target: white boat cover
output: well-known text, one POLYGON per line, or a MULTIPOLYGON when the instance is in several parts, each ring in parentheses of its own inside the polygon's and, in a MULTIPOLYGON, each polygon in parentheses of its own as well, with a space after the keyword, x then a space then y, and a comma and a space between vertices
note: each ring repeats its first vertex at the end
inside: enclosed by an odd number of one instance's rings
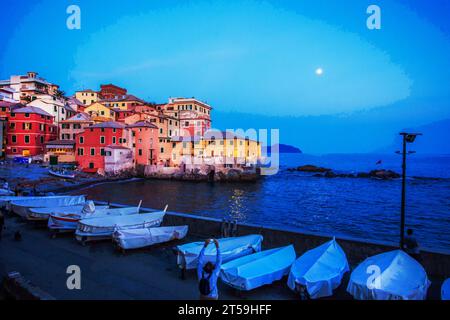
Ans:
POLYGON ((295 261, 290 271, 287 284, 295 292, 298 284, 305 286, 310 297, 314 299, 333 295, 333 290, 339 286, 345 273, 350 270, 345 253, 334 239, 318 247, 308 251, 295 261))
MULTIPOLYGON (((218 239, 223 263, 240 257, 260 251, 263 238, 261 235, 246 235, 248 236, 226 238, 218 239)), ((199 254, 204 246, 204 242, 195 242, 177 246, 178 253, 177 258, 177 263, 180 267, 184 267, 188 270, 197 268, 199 254)), ((210 261, 214 263, 216 260, 216 247, 210 244, 205 251, 205 262, 210 261)))
POLYGON ((162 222, 165 214, 165 210, 160 212, 156 212, 141 214, 135 214, 119 216, 113 216, 89 218, 80 220, 76 232, 76 236, 85 237, 106 236, 110 237, 116 228, 125 229, 132 229, 147 228, 159 226, 162 222))
POLYGON ((362 300, 424 300, 427 296, 427 292, 430 282, 424 269, 417 261, 401 250, 395 250, 367 258, 352 272, 347 290, 355 299, 362 300))
POLYGON ((65 197, 67 196, 0 196, 0 208, 7 207, 5 208, 10 209, 10 205, 9 207, 10 202, 14 201, 31 200, 51 199, 65 197))
POLYGON ((14 192, 8 189, 6 189, 0 188, 0 196, 10 196, 14 195, 14 192))
POLYGON ((84 204, 86 200, 84 195, 80 195, 78 196, 64 196, 56 198, 46 197, 39 199, 27 199, 15 200, 10 203, 12 211, 21 216, 26 217, 29 213, 28 209, 32 208, 45 207, 55 207, 72 206, 82 204, 84 204))
POLYGON ((288 274, 290 269, 296 258, 296 254, 293 245, 263 251, 239 258, 222 265, 220 274, 220 278, 227 284, 237 289, 246 291, 254 289, 281 279, 288 274))
POLYGON ((49 229, 60 230, 77 230, 78 222, 83 219, 88 219, 105 217, 112 216, 123 216, 127 215, 138 214, 140 210, 140 207, 110 208, 97 206, 94 212, 89 213, 83 212, 78 214, 56 213, 52 213, 49 218, 48 225, 49 229))
POLYGON ((50 214, 76 215, 80 216, 84 213, 92 213, 98 210, 100 211, 109 208, 109 206, 95 206, 92 201, 88 201, 83 205, 68 206, 56 207, 29 208, 29 216, 35 219, 45 219, 45 220, 49 218, 50 214), (87 211, 87 207, 90 210, 94 211, 87 211))
POLYGON ((444 300, 450 300, 450 278, 446 279, 448 280, 445 280, 442 286, 441 291, 441 299, 444 300))
POLYGON ((173 227, 162 227, 148 228, 136 229, 122 230, 118 229, 114 231, 113 236, 114 241, 123 249, 132 249, 141 248, 149 246, 156 244, 184 238, 188 231, 188 226, 175 226, 173 227))

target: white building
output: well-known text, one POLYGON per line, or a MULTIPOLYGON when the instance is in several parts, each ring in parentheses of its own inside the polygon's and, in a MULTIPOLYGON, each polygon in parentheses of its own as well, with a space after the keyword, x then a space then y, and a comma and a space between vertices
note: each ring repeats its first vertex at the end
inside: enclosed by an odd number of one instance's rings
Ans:
POLYGON ((34 72, 28 72, 27 75, 13 75, 8 79, 4 80, 0 80, 0 89, 7 87, 13 89, 13 100, 19 100, 25 97, 34 97, 40 94, 45 94, 54 95, 59 90, 59 86, 51 83, 40 77, 38 77, 38 73, 34 72))
POLYGON ((105 148, 105 174, 117 174, 126 170, 133 169, 133 154, 131 149, 123 146, 114 145, 110 145, 105 148))
POLYGON ((65 102, 48 95, 40 95, 39 98, 27 104, 29 106, 37 107, 42 109, 53 116, 57 125, 61 121, 65 120, 73 116, 76 112, 67 104, 65 102))

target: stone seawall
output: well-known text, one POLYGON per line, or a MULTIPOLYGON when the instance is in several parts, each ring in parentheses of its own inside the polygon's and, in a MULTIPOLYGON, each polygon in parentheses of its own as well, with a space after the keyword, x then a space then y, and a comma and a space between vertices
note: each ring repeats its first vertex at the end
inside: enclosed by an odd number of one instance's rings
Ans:
MULTIPOLYGON (((306 251, 314 248, 331 239, 333 237, 317 234, 310 234, 300 233, 296 231, 271 228, 248 224, 238 224, 238 235, 256 234, 260 234, 264 237, 263 248, 273 248, 293 244, 298 255, 302 254, 306 251)), ((189 225, 189 233, 203 238, 214 237, 219 237, 221 233, 222 221, 217 219, 181 213, 172 212, 168 212, 164 220, 164 225, 189 225)), ((368 257, 384 252, 397 249, 395 246, 383 243, 370 243, 355 239, 335 238, 342 247, 352 268, 356 267, 360 263, 368 257)), ((450 254, 427 251, 422 251, 422 264, 430 277, 445 279, 450 277, 450 254)), ((143 211, 151 212, 156 210, 142 208, 143 211)))

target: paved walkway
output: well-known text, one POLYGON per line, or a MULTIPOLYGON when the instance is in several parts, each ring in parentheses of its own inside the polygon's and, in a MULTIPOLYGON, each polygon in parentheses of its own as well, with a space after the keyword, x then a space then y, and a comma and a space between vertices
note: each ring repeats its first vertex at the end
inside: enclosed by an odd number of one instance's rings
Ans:
MULTIPOLYGON (((123 255, 114 250, 113 245, 109 241, 90 244, 84 247, 77 243, 71 234, 62 235, 55 239, 50 239, 49 234, 46 228, 39 228, 23 221, 16 217, 7 217, 6 222, 7 227, 0 242, 0 276, 4 275, 11 271, 18 271, 27 279, 57 299, 167 299, 182 300, 198 298, 198 286, 194 271, 189 271, 185 280, 180 280, 180 274, 172 248, 177 243, 155 246, 151 248, 131 251, 123 255), (68 290, 66 286, 67 277, 66 270, 69 265, 78 265, 81 269, 81 290, 68 290), (21 230, 23 238, 21 242, 13 241, 13 235, 16 230, 21 230)), ((220 299, 243 299, 247 300, 260 299, 299 299, 296 295, 288 289, 285 278, 281 281, 239 295, 231 288, 221 283, 219 283, 220 299)), ((342 285, 337 289, 332 299, 351 299, 345 290, 349 275, 348 273, 342 285)), ((429 298, 439 299, 440 285, 441 281, 434 281, 429 291, 429 298)), ((191 237, 184 240, 183 243, 200 240, 191 237)))

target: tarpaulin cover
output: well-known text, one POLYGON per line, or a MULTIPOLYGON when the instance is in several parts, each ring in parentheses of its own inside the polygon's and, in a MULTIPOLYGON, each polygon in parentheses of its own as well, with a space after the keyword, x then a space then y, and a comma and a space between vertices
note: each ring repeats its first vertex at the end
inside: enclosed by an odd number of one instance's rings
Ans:
POLYGON ((25 217, 29 214, 28 208, 49 207, 53 207, 72 206, 82 204, 84 204, 86 200, 84 195, 80 195, 78 196, 65 196, 57 198, 47 197, 49 198, 33 199, 29 199, 15 200, 11 202, 11 207, 12 211, 21 216, 25 217))
POLYGON ((97 206, 94 212, 90 213, 71 214, 57 213, 52 213, 49 218, 48 226, 50 229, 67 230, 77 230, 78 222, 82 219, 90 219, 103 217, 114 216, 122 216, 127 215, 138 214, 140 209, 139 207, 112 208, 97 206))
POLYGON ((185 237, 188 231, 188 226, 176 226, 172 227, 161 227, 125 230, 115 230, 113 234, 113 238, 120 247, 124 249, 131 249, 140 248, 153 245, 155 244, 167 242, 172 240, 181 239, 185 237))
POLYGON ((53 199, 68 197, 66 196, 0 196, 0 208, 7 207, 9 210, 9 206, 10 202, 14 201, 31 200, 53 199))
MULTIPOLYGON (((242 256, 261 251, 261 245, 263 238, 261 235, 246 235, 248 236, 226 238, 218 239, 222 260, 224 263, 242 256)), ((197 268, 198 261, 198 257, 204 245, 204 242, 194 242, 183 245, 177 247, 178 251, 177 263, 180 267, 184 267, 187 269, 193 269, 197 268)), ((214 245, 211 245, 206 248, 204 257, 205 263, 208 261, 215 263, 216 259, 216 249, 214 245)))
POLYGON ((446 280, 445 280, 442 286, 441 292, 441 296, 442 300, 450 300, 450 278, 446 280))
POLYGON ((424 269, 417 261, 401 250, 395 250, 367 258, 352 272, 347 290, 355 299, 362 300, 422 300, 426 299, 428 288, 430 284, 424 269))
POLYGON ((110 216, 99 218, 93 218, 83 219, 79 221, 76 235, 81 236, 111 236, 115 228, 128 229, 133 229, 146 228, 158 226, 162 223, 163 218, 165 214, 165 210, 160 212, 156 212, 141 214, 135 214, 119 216, 110 216))
POLYGON ((220 276, 225 283, 237 289, 247 291, 273 282, 279 280, 284 276, 288 274, 290 269, 296 258, 296 254, 293 246, 291 245, 285 247, 267 250, 239 258, 222 265, 220 276))
POLYGON ((314 299, 333 295, 333 290, 339 286, 345 273, 350 270, 345 253, 334 239, 318 247, 308 251, 295 261, 290 272, 287 283, 290 288, 295 291, 298 283, 305 286, 310 297, 314 299))
MULTIPOLYGON (((83 212, 85 208, 86 204, 82 205, 68 206, 59 207, 55 207, 33 208, 29 208, 29 213, 31 217, 44 219, 48 218, 50 214, 76 215, 80 216, 83 212)), ((107 209, 110 207, 108 206, 98 206, 93 210, 100 210, 107 209)))

